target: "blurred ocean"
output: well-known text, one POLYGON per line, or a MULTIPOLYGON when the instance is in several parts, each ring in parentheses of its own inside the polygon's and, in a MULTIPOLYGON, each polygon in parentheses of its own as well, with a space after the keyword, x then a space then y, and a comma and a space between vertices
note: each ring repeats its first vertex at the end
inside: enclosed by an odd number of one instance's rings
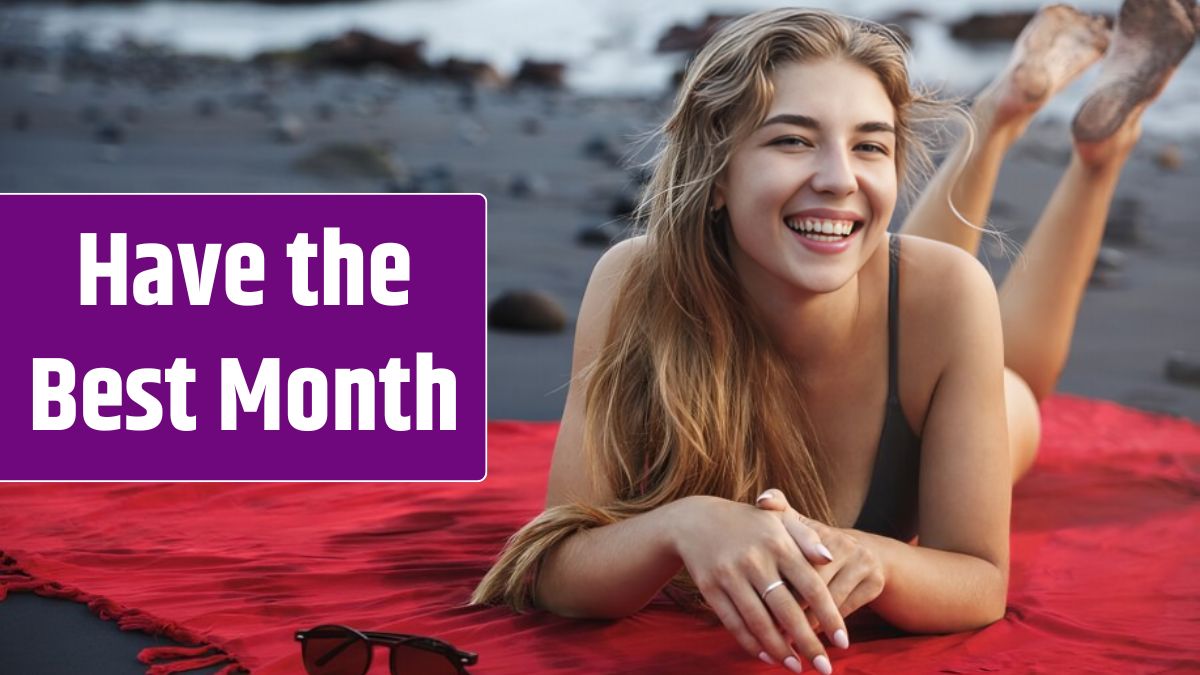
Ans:
MULTIPOLYGON (((51 2, 0 4, 0 26, 30 25, 39 30, 39 39, 50 42, 81 33, 95 46, 110 44, 125 36, 168 45, 182 51, 245 57, 262 50, 294 47, 356 27, 396 40, 424 38, 427 58, 459 57, 488 60, 503 72, 513 72, 524 57, 567 62, 568 81, 575 90, 599 94, 661 93, 682 57, 654 53, 660 35, 673 23, 697 24, 707 13, 738 13, 795 3, 729 0, 711 4, 684 0, 604 0, 370 0, 362 2, 280 6, 249 3, 154 0, 149 2, 77 5, 51 2)), ((928 17, 913 22, 913 78, 955 94, 971 93, 984 85, 1005 63, 1009 46, 972 47, 949 38, 948 23, 974 13, 1032 9, 1038 3, 1007 0, 896 2, 892 0, 847 0, 840 2, 818 0, 805 4, 833 8, 848 14, 882 20, 902 10, 918 10, 928 17)), ((1147 112, 1144 125, 1153 132, 1200 134, 1200 50, 1193 50, 1158 103, 1147 112)), ((1065 118, 1074 112, 1096 68, 1054 100, 1044 115, 1065 118)), ((1118 0, 1079 0, 1075 4, 1084 10, 1116 13, 1118 0)))

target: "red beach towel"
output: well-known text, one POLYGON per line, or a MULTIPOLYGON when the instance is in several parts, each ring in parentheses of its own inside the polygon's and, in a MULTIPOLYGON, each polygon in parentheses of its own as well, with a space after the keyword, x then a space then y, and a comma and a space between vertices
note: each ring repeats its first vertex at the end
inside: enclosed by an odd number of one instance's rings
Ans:
MULTIPOLYGON (((101 617, 118 620, 124 628, 165 633, 198 649, 150 649, 142 654, 153 675, 213 664, 265 674, 302 673, 292 631, 331 621, 364 629, 432 634, 481 655, 473 673, 564 673, 779 672, 745 655, 715 619, 661 604, 618 622, 568 621, 541 613, 519 616, 501 608, 468 608, 463 605, 508 535, 540 510, 556 424, 497 422, 490 424, 489 476, 482 484, 0 484, 0 593, 29 591, 88 602, 101 617)), ((980 631, 942 636, 907 636, 880 624, 854 628, 850 651, 831 650, 836 670, 841 673, 1083 672, 1157 672, 1195 670, 1200 662, 1200 544, 1200 426, 1187 421, 1140 413, 1113 404, 1063 396, 1044 405, 1044 444, 1035 469, 1015 489, 1009 607, 1005 619, 980 631)))

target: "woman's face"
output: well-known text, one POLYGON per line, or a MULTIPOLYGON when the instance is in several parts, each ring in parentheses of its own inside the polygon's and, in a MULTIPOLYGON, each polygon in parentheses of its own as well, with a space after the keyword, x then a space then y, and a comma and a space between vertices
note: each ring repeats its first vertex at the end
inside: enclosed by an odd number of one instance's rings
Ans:
POLYGON ((727 207, 731 230, 731 256, 737 273, 752 296, 782 290, 825 293, 839 289, 858 273, 883 239, 897 199, 896 143, 894 109, 881 83, 871 70, 850 61, 827 60, 779 67, 772 77, 776 94, 763 124, 736 148, 715 187, 715 205, 727 207))

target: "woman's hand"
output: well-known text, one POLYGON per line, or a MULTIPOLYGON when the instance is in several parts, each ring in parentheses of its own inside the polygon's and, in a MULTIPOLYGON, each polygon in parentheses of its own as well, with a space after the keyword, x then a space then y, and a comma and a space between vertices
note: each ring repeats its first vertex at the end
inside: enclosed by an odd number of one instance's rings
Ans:
MULTIPOLYGON (((883 590, 886 580, 883 565, 873 550, 851 534, 849 530, 833 527, 805 517, 792 509, 780 490, 770 488, 757 501, 758 508, 781 514, 785 527, 797 542, 819 541, 829 547, 832 554, 832 561, 816 568, 841 616, 845 617, 877 598, 883 590)), ((825 624, 820 614, 815 614, 810 621, 816 621, 814 628, 825 624)))
POLYGON ((828 563, 827 551, 816 537, 796 537, 785 525, 789 514, 713 497, 695 496, 679 500, 672 505, 678 514, 672 540, 676 551, 704 597, 725 626, 749 653, 771 663, 781 663, 795 672, 802 670, 789 642, 822 673, 832 672, 828 656, 806 617, 802 601, 816 617, 835 646, 848 647, 848 636, 838 608, 819 570, 828 563))

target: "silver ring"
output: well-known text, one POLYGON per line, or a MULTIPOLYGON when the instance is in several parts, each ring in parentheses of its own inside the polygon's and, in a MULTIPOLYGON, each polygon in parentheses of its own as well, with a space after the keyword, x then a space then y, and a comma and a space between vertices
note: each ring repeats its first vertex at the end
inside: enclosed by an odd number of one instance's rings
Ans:
POLYGON ((760 598, 765 602, 767 595, 778 588, 784 585, 786 581, 780 579, 768 585, 760 594, 760 598))

